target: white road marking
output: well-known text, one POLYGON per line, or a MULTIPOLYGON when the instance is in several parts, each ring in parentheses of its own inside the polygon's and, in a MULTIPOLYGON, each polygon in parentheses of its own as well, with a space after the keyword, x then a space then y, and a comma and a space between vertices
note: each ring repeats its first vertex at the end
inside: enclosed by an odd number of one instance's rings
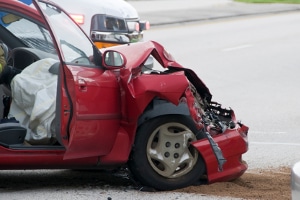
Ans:
POLYGON ((289 132, 281 131, 249 131, 249 133, 250 133, 253 134, 251 133, 258 134, 286 134, 289 132))
POLYGON ((253 144, 268 145, 280 145, 295 146, 300 146, 300 143, 287 143, 273 142, 257 142, 249 141, 249 144, 253 144))
POLYGON ((238 50, 251 47, 254 45, 250 44, 245 44, 247 45, 235 46, 237 47, 226 48, 221 51, 224 51, 225 52, 238 50))

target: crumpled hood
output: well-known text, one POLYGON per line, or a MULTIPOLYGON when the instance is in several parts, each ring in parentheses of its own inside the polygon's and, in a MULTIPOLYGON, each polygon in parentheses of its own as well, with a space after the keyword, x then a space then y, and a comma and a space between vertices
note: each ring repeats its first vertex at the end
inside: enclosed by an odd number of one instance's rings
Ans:
POLYGON ((102 53, 106 51, 107 50, 114 50, 124 55, 126 59, 126 68, 131 70, 135 68, 139 67, 144 64, 149 56, 151 55, 165 68, 171 66, 180 68, 184 67, 178 63, 174 60, 168 60, 165 55, 169 53, 164 49, 164 47, 158 43, 154 41, 144 41, 146 42, 130 43, 125 45, 121 45, 103 49, 99 49, 102 53))
POLYGON ((201 79, 197 75, 193 70, 184 67, 173 59, 167 59, 167 57, 171 58, 171 55, 166 51, 162 45, 154 41, 144 41, 146 42, 131 43, 129 44, 116 46, 108 48, 100 49, 100 52, 103 53, 107 50, 113 50, 123 54, 126 60, 126 65, 124 69, 132 73, 138 68, 140 69, 147 60, 150 55, 160 63, 163 68, 168 68, 174 71, 184 71, 186 76, 189 80, 197 89, 201 94, 205 94, 208 100, 211 100, 212 96, 209 90, 201 79))

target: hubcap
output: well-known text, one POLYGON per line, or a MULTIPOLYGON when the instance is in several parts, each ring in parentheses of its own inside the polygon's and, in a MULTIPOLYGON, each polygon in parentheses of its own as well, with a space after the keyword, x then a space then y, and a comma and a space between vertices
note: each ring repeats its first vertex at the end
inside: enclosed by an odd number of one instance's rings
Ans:
POLYGON ((160 126, 154 130, 150 137, 148 141, 147 148, 147 154, 148 160, 154 170, 159 174, 167 178, 177 178, 186 174, 192 170, 198 158, 198 154, 197 150, 190 145, 190 142, 197 140, 196 137, 191 130, 182 124, 178 123, 167 123, 160 126))

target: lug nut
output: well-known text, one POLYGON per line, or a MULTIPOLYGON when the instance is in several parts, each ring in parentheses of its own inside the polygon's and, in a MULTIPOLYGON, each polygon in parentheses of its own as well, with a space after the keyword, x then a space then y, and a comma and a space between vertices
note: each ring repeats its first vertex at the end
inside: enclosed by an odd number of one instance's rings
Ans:
POLYGON ((170 154, 169 152, 165 152, 164 156, 167 158, 171 155, 170 154))
POLYGON ((165 146, 168 147, 172 146, 171 145, 171 143, 170 142, 166 142, 165 146))

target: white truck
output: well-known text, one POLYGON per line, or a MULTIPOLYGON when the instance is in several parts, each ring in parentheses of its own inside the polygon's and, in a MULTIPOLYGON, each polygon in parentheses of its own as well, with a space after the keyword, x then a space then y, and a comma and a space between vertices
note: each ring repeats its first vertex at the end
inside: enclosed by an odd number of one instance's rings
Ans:
POLYGON ((137 12, 136 9, 127 2, 123 0, 51 0, 60 6, 69 13, 72 17, 82 28, 94 42, 98 48, 103 48, 113 46, 119 44, 124 44, 141 41, 143 40, 143 36, 144 30, 150 29, 150 25, 148 21, 141 21, 137 12))

